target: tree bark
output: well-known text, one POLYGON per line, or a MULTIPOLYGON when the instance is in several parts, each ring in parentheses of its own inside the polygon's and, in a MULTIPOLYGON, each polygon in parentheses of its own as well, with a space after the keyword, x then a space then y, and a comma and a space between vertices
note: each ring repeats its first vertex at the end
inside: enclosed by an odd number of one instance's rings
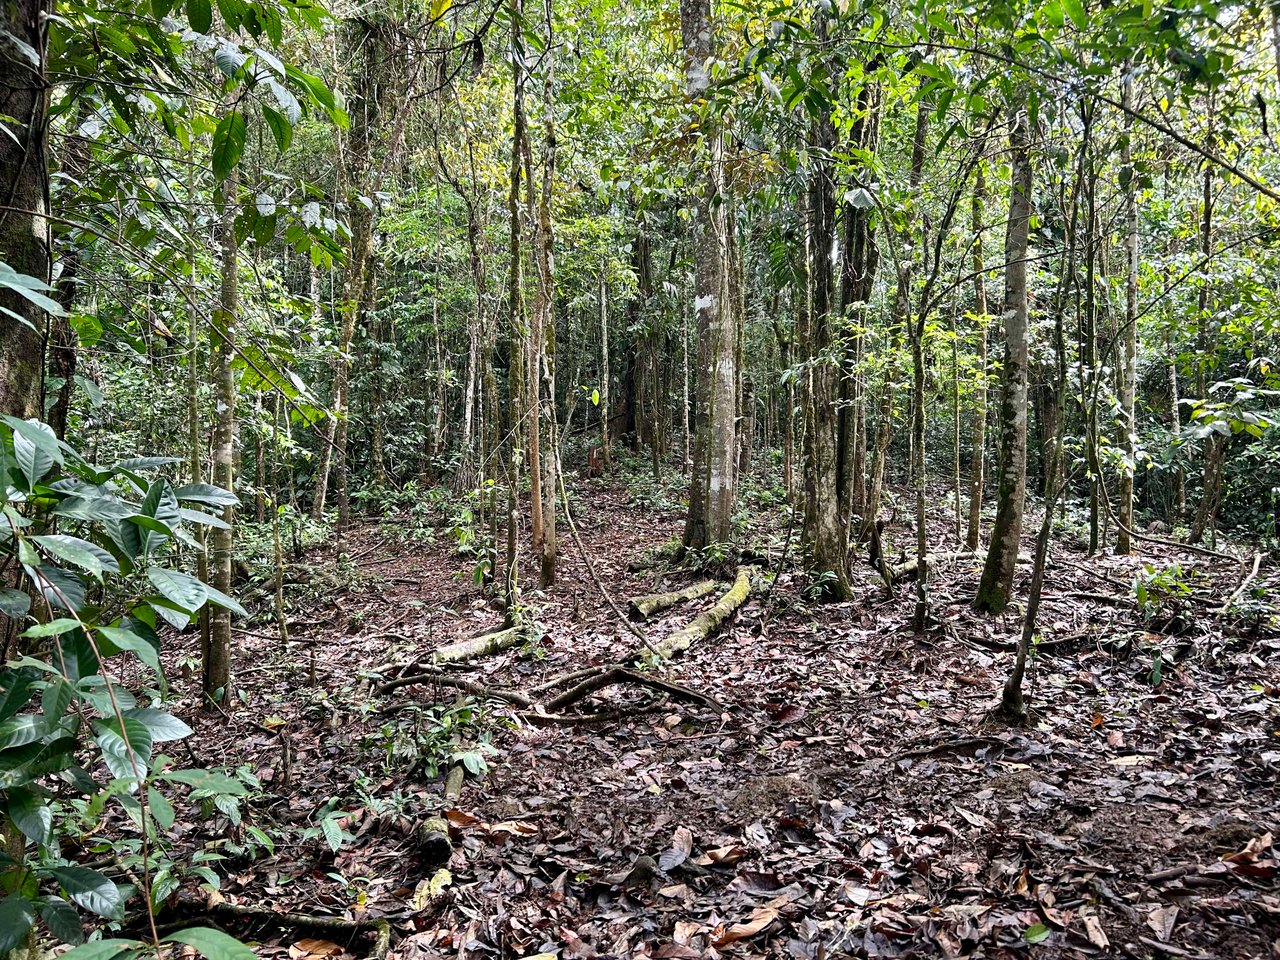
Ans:
MULTIPOLYGON (((1124 196, 1125 240, 1124 245, 1125 267, 1125 307, 1122 366, 1120 380, 1120 410, 1123 449, 1126 461, 1119 485, 1119 516, 1116 552, 1126 555, 1132 552, 1132 542, 1128 531, 1134 527, 1134 495, 1135 449, 1137 428, 1135 404, 1137 369, 1137 349, 1139 238, 1137 183, 1132 156, 1133 120, 1126 112, 1125 131, 1121 154, 1121 173, 1124 196)), ((1125 108, 1131 107, 1133 97, 1131 67, 1126 62, 1122 96, 1125 108)))
MULTIPOLYGON (((221 285, 213 332, 214 389, 218 409, 213 441, 213 484, 233 492, 235 483, 236 409, 236 385, 232 364, 238 319, 238 273, 239 253, 234 221, 237 207, 236 180, 233 173, 222 184, 221 215, 218 231, 221 255, 221 285)), ((205 698, 226 708, 234 699, 230 684, 232 648, 230 611, 219 606, 209 611, 209 635, 203 658, 202 687, 205 698)), ((234 506, 225 506, 223 510, 224 527, 214 528, 209 535, 211 546, 211 585, 229 596, 233 587, 234 506)))
MULTIPOLYGON (((703 117, 701 138, 705 152, 702 190, 698 196, 694 227, 695 294, 694 307, 697 319, 697 385, 694 403, 694 429, 688 513, 682 542, 692 550, 731 540, 731 516, 736 494, 736 460, 734 454, 736 390, 734 311, 725 304, 725 256, 728 238, 724 220, 724 203, 731 202, 723 189, 723 135, 708 115, 703 117)), ((710 0, 681 0, 681 23, 686 73, 686 93, 696 107, 703 105, 709 85, 709 61, 716 55, 710 0)))
POLYGON ((1006 235, 1004 308, 1006 345, 1003 372, 1001 415, 1001 458, 997 513, 975 605, 981 611, 1002 613, 1011 598, 1025 504, 1026 480, 1029 342, 1026 256, 1029 243, 1033 180, 1025 89, 1018 88, 1012 105, 1013 127, 1010 137, 1011 180, 1009 218, 1006 235))
MULTIPOLYGON (((51 271, 50 225, 44 215, 49 211, 48 134, 48 84, 45 78, 45 17, 49 9, 44 0, 5 0, 6 29, 39 57, 39 66, 32 64, 12 42, 0 43, 0 114, 18 121, 4 123, 4 135, 0 135, 0 196, 9 210, 0 211, 0 258, 16 271, 48 284, 51 271)), ((50 319, 43 309, 11 291, 0 288, 0 306, 18 316, 0 311, 0 413, 20 418, 42 418, 44 334, 50 319)))
POLYGON ((978 376, 976 381, 972 425, 972 454, 970 478, 970 497, 966 546, 977 551, 981 536, 981 511, 984 500, 986 423, 988 412, 987 384, 988 346, 987 328, 988 324, 986 285, 983 250, 984 212, 987 191, 983 161, 979 161, 976 169, 972 203, 972 230, 975 239, 972 260, 975 302, 974 310, 977 339, 978 376))

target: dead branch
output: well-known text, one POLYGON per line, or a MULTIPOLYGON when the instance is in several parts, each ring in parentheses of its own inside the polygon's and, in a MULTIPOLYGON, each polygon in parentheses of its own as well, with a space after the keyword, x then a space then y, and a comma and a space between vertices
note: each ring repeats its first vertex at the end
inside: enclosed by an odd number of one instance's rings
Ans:
POLYGON ((347 932, 348 933, 371 932, 375 934, 375 941, 368 956, 369 960, 385 960, 390 945, 391 929, 389 922, 383 919, 349 920, 337 917, 324 917, 297 913, 279 912, 268 906, 254 906, 224 903, 219 903, 205 908, 208 915, 254 919, 278 927, 347 932))
POLYGON ((721 707, 713 698, 684 686, 643 674, 622 666, 615 666, 585 680, 546 703, 547 711, 560 711, 599 690, 612 685, 627 683, 643 686, 662 691, 677 699, 699 703, 716 708, 721 707))
POLYGON ((633 597, 628 600, 628 609, 632 619, 643 621, 657 613, 670 608, 686 600, 699 599, 714 591, 717 585, 714 581, 709 580, 696 583, 681 590, 633 597))
POLYGON ((750 594, 751 585, 748 567, 743 566, 738 568, 736 579, 733 585, 716 604, 701 614, 686 626, 660 641, 652 650, 660 659, 671 659, 677 654, 687 649, 695 642, 706 637, 717 629, 734 614, 750 594))
POLYGON ((1263 556, 1262 552, 1257 552, 1254 556, 1251 571, 1236 588, 1217 612, 1218 617, 1227 615, 1233 605, 1257 576, 1263 556))
POLYGON ((518 707, 527 708, 532 704, 532 700, 520 691, 489 687, 473 681, 437 670, 430 670, 389 681, 375 688, 371 694, 376 697, 381 697, 401 687, 417 684, 430 684, 462 690, 476 696, 502 700, 518 707))

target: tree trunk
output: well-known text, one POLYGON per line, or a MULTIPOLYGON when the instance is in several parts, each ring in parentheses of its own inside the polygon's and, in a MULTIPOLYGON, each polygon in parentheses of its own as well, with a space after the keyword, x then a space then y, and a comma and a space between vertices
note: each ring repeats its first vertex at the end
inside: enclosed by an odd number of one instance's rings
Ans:
MULTIPOLYGON (((600 377, 599 394, 600 440, 603 466, 606 471, 612 468, 612 448, 610 432, 610 407, 609 384, 610 375, 609 356, 608 287, 605 259, 602 255, 601 262, 599 284, 600 350, 600 377)), ((571 385, 571 389, 576 389, 576 385, 571 385)))
POLYGON ((978 549, 981 536, 981 511, 984 497, 986 422, 988 412, 987 379, 988 372, 987 301, 983 251, 984 211, 987 190, 983 162, 979 161, 976 169, 972 203, 972 229, 974 237, 973 262, 975 303, 974 310, 977 338, 978 377, 976 381, 972 427, 972 455, 970 481, 970 498, 966 546, 973 551, 978 549))
MULTIPOLYGON (((1134 495, 1135 449, 1137 428, 1135 402, 1137 367, 1137 350, 1139 235, 1137 184, 1132 158, 1132 139, 1134 135, 1134 124, 1131 116, 1126 112, 1121 155, 1121 176, 1124 195, 1125 235, 1124 249, 1126 273, 1125 282, 1126 299, 1123 339, 1123 353, 1119 396, 1123 448, 1126 461, 1119 485, 1119 517, 1117 541, 1117 553, 1128 555, 1133 550, 1129 533, 1134 523, 1134 495)), ((1126 108, 1131 106, 1133 97, 1130 65, 1126 63, 1123 85, 1123 102, 1126 108)))
POLYGON ((1010 211, 1005 244, 1005 280, 1004 305, 1006 349, 1003 370, 1001 417, 1001 458, 996 519, 975 605, 981 611, 1002 612, 1011 598, 1025 504, 1027 442, 1028 366, 1029 354, 1027 280, 1026 262, 1032 204, 1032 172, 1029 123, 1026 111, 1025 89, 1018 89, 1013 105, 1013 127, 1010 137, 1011 169, 1010 211))
MULTIPOLYGON (((234 466, 237 424, 236 415, 236 387, 232 363, 238 319, 238 244, 234 224, 237 207, 236 181, 233 174, 223 182, 221 217, 218 230, 221 253, 221 287, 212 337, 214 348, 214 391, 217 398, 217 417, 214 435, 213 483, 229 491, 234 491, 235 478, 234 466)), ((202 690, 206 698, 227 708, 234 701, 231 685, 231 611, 219 606, 209 612, 209 638, 203 659, 202 690)), ((232 592, 234 507, 227 506, 223 508, 224 527, 214 528, 209 535, 211 546, 211 585, 229 596, 232 592)))
MULTIPOLYGON (((731 517, 736 491, 734 444, 736 404, 736 388, 734 310, 725 306, 725 251, 730 241, 724 223, 724 205, 732 200, 723 191, 723 134, 704 115, 701 138, 706 153, 703 189, 698 198, 694 226, 695 296, 694 307, 698 322, 697 385, 694 407, 694 430, 688 514, 683 539, 686 548, 701 549, 712 543, 727 543, 731 538, 731 517)), ((715 53, 710 0, 681 0, 681 25, 685 56, 687 96, 696 104, 705 99, 709 84, 708 66, 715 53)))
POLYGON ((542 186, 539 199, 537 241, 538 265, 538 327, 543 339, 540 347, 541 365, 537 372, 541 398, 538 415, 544 422, 542 456, 543 537, 540 576, 540 585, 545 589, 555 581, 558 550, 556 527, 557 456, 556 359, 556 324, 554 312, 554 288, 553 227, 551 207, 556 165, 556 141, 554 84, 555 76, 553 9, 552 0, 544 0, 545 38, 543 93, 543 116, 544 132, 542 166, 542 186))
MULTIPOLYGON (((47 130, 48 96, 44 73, 47 4, 41 0, 5 0, 6 28, 13 38, 38 55, 41 65, 35 68, 12 41, 0 44, 0 115, 17 121, 4 122, 4 135, 0 135, 0 196, 11 210, 0 211, 0 258, 16 271, 48 283, 51 270, 51 241, 49 224, 44 216, 49 210, 49 190, 47 130)), ((0 409, 0 413, 24 419, 42 417, 43 339, 49 319, 43 309, 11 291, 0 288, 0 409)))
MULTIPOLYGON (((518 453, 527 397, 524 380, 525 334, 523 329, 525 320, 522 290, 522 262, 520 212, 520 192, 523 142, 526 135, 524 112, 524 66, 517 47, 517 39, 513 32, 511 55, 513 86, 513 132, 508 200, 509 240, 509 269, 508 308, 510 319, 510 369, 508 389, 508 428, 509 446, 507 488, 506 549, 504 583, 505 623, 509 628, 515 625, 519 606, 519 489, 522 457, 518 453)), ((518 22, 522 14, 522 0, 510 0, 510 15, 513 23, 518 22)))

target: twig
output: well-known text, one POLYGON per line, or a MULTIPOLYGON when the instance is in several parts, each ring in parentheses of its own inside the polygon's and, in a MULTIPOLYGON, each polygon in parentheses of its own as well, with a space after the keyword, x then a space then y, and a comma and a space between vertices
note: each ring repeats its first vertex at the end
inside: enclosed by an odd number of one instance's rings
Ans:
POLYGON ((1263 555, 1260 551, 1254 554, 1251 572, 1244 579, 1217 612, 1218 616, 1225 616, 1238 598, 1258 575, 1263 555))

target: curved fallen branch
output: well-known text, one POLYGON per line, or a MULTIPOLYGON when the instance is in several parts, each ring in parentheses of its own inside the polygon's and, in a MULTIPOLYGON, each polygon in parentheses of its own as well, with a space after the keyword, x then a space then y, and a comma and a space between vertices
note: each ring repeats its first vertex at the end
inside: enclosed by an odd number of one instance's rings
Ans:
POLYGON ((660 641, 651 649, 660 659, 670 659, 718 629, 728 618, 732 616, 749 596, 751 587, 749 567, 739 567, 734 584, 720 599, 716 604, 698 616, 686 626, 660 641))
POLYGON ((594 676, 587 679, 547 702, 547 710, 559 711, 589 696, 593 693, 608 686, 625 683, 637 684, 661 691, 676 699, 699 703, 719 709, 721 705, 713 698, 684 686, 643 674, 622 666, 613 666, 594 676))
POLYGON ((700 599, 714 591, 717 585, 715 581, 705 580, 694 584, 681 590, 633 597, 628 600, 628 610, 633 620, 645 620, 657 613, 670 608, 686 600, 700 599))
POLYGON ((367 956, 368 960, 385 960, 390 946, 391 924, 384 919, 349 920, 337 917, 320 917, 301 913, 279 912, 270 907, 220 903, 193 910, 193 914, 200 912, 212 917, 232 917, 259 921, 276 927, 299 928, 321 931, 355 933, 366 932, 375 934, 373 946, 367 956))
POLYGON ((532 705, 533 700, 519 691, 491 687, 451 674, 436 670, 430 670, 389 681, 373 689, 372 696, 381 697, 402 687, 417 684, 434 685, 458 689, 476 696, 502 700, 522 708, 526 708, 532 705))

